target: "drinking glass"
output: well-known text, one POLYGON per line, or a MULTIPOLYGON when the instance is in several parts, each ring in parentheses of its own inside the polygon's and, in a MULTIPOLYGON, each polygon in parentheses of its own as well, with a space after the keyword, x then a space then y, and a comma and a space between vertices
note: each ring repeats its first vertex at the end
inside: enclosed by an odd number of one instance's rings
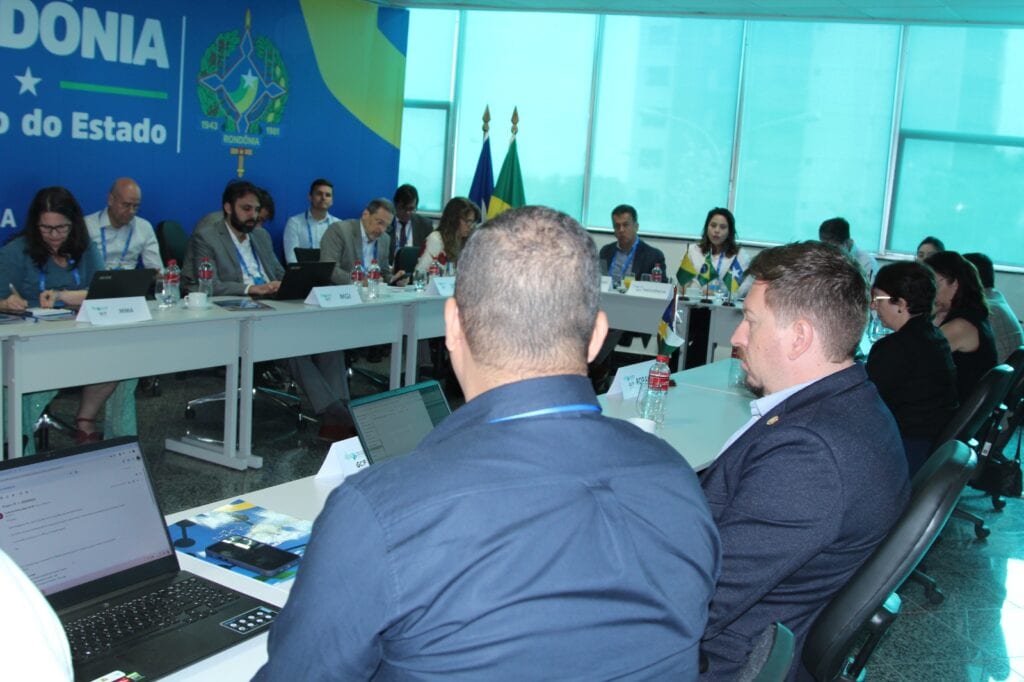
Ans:
POLYGON ((418 293, 422 292, 425 288, 427 280, 427 273, 423 271, 415 270, 412 277, 415 290, 418 293))

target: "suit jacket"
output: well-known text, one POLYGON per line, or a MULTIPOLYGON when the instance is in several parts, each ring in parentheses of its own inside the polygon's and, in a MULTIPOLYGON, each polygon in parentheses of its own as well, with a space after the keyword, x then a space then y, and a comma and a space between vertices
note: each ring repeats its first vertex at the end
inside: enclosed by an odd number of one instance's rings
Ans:
MULTIPOLYGON (((214 266, 213 295, 244 295, 246 286, 243 281, 243 273, 236 248, 222 215, 219 221, 213 219, 208 215, 197 224, 189 240, 182 272, 185 284, 194 288, 198 282, 197 269, 203 256, 209 256, 214 266)), ((285 272, 274 252, 270 234, 260 226, 248 236, 268 281, 280 280, 285 272)))
POLYGON ((797 392, 765 414, 730 446, 702 476, 702 486, 721 536, 723 555, 722 571, 710 607, 702 648, 709 660, 709 668, 702 680, 734 680, 752 648, 752 643, 769 623, 779 620, 796 634, 796 653, 788 680, 812 679, 800 662, 803 643, 817 614, 879 544, 905 508, 909 495, 907 465, 896 423, 859 362, 797 392))
MULTIPOLYGON (((331 278, 334 284, 351 284, 351 272, 357 259, 362 261, 362 247, 361 226, 359 218, 334 222, 324 234, 320 244, 321 254, 321 261, 328 261, 336 263, 331 278)), ((390 253, 390 238, 386 232, 378 238, 378 263, 382 271, 382 276, 386 283, 392 271, 386 255, 390 253)), ((363 263, 365 269, 370 263, 363 263)))
MULTIPOLYGON (((663 272, 667 272, 665 259, 662 251, 649 245, 641 239, 639 243, 631 265, 632 270, 637 279, 644 274, 650 274, 656 264, 661 265, 663 272)), ((599 259, 605 262, 610 269, 618 249, 617 242, 613 242, 602 247, 599 253, 599 259)))
MULTIPOLYGON (((413 246, 421 250, 427 237, 434 229, 432 221, 428 218, 417 213, 413 213, 410 218, 411 228, 411 235, 407 235, 409 242, 406 246, 413 246)), ((397 223, 397 218, 393 219, 386 232, 390 240, 390 244, 397 245, 397 237, 400 235, 397 223)), ((393 267, 396 254, 394 248, 389 248, 388 265, 393 267)))

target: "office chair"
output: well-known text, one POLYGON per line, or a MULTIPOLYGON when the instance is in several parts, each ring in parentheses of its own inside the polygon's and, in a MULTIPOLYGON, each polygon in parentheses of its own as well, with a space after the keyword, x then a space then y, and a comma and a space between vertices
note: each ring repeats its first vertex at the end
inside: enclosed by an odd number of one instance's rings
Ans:
POLYGON ((993 414, 993 420, 979 452, 979 469, 970 485, 989 494, 994 511, 1001 511, 1005 506, 1005 501, 998 492, 990 492, 990 486, 980 485, 986 474, 991 458, 1020 459, 1020 444, 1018 440, 1017 452, 1014 458, 1008 457, 1004 451, 1013 439, 1024 420, 1024 345, 1014 350, 1005 362, 1013 369, 1013 374, 1006 397, 993 414))
POLYGON ((795 637, 787 627, 780 623, 772 623, 762 632, 748 658, 746 663, 739 673, 737 682, 784 682, 792 665, 795 647, 795 637))
POLYGON ((173 258, 177 261, 179 265, 183 264, 187 246, 188 238, 182 226, 178 221, 166 220, 158 223, 155 230, 161 257, 164 263, 173 258))
POLYGON ((899 613, 902 601, 895 591, 908 577, 928 550, 945 525, 976 464, 976 456, 967 445, 957 441, 949 441, 940 446, 915 477, 916 486, 908 506, 885 539, 817 617, 805 642, 801 657, 804 665, 817 681, 854 682, 861 678, 871 655, 899 613))
POLYGON ((420 251, 419 247, 409 246, 404 246, 398 252, 395 258, 393 271, 403 270, 407 273, 413 272, 419 259, 420 251))

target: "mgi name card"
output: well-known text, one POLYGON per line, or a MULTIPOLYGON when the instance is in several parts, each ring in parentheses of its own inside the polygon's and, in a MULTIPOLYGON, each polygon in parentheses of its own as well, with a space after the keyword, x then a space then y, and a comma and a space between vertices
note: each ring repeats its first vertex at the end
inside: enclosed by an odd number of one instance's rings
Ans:
POLYGON ((98 326, 130 323, 151 320, 152 316, 151 312, 144 297, 127 297, 123 298, 84 300, 75 321, 87 322, 98 326))
POLYGON ((625 295, 657 299, 668 301, 674 293, 674 285, 661 282, 650 282, 634 280, 632 284, 627 291, 625 295))
POLYGON ((348 285, 322 286, 312 288, 304 303, 308 305, 318 306, 324 308, 337 308, 357 305, 363 302, 358 291, 357 285, 348 285))
POLYGON ((440 296, 449 297, 454 296, 455 277, 447 276, 432 277, 426 289, 426 293, 440 296))

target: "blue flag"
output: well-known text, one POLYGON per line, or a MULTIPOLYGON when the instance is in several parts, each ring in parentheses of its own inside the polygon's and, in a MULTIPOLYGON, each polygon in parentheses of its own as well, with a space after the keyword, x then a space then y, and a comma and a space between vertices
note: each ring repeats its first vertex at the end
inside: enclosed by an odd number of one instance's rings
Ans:
POLYGON ((485 134, 481 151, 468 197, 480 208, 483 217, 487 215, 488 207, 494 188, 493 168, 492 164, 489 140, 489 136, 485 134))

